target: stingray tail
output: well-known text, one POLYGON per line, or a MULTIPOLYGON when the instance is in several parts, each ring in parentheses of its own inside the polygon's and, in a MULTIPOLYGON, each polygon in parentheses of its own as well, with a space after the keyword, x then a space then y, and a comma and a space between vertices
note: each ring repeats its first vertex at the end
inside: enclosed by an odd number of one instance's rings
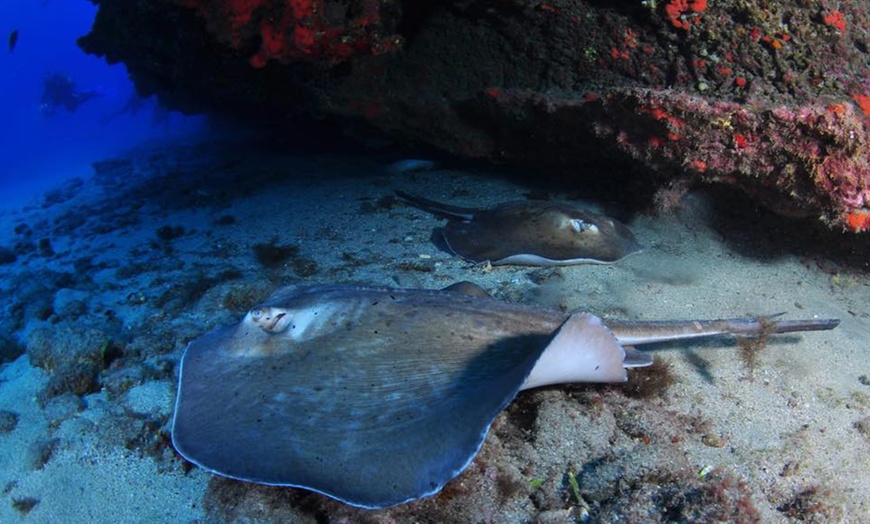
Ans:
POLYGON ((792 332, 831 330, 841 322, 837 319, 776 320, 782 313, 754 318, 745 318, 689 321, 607 321, 608 326, 621 344, 634 345, 724 335, 755 337, 792 332))
POLYGON ((395 193, 400 199, 413 206, 441 217, 452 219, 471 220, 478 211, 478 209, 455 206, 427 199, 422 197, 397 190, 395 193))

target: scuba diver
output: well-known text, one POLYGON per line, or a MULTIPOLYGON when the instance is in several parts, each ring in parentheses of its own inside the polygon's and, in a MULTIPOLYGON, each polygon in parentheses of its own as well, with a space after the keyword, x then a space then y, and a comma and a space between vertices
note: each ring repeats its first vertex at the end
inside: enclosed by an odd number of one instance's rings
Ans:
POLYGON ((52 73, 45 78, 43 84, 43 91, 40 103, 40 108, 43 114, 47 116, 53 116, 56 112, 58 107, 62 107, 69 112, 75 112, 80 105, 94 98, 103 96, 101 92, 89 90, 80 91, 77 87, 72 79, 66 75, 59 73, 52 73))

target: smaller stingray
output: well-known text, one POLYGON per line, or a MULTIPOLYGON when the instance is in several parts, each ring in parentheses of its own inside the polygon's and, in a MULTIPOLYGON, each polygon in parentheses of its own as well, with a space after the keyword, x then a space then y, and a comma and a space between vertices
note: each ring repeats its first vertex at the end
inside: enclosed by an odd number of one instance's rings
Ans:
POLYGON ((560 266, 587 263, 611 263, 640 251, 641 247, 629 229, 617 220, 593 213, 579 206, 566 202, 515 201, 501 204, 489 209, 463 208, 437 202, 403 192, 397 191, 399 197, 414 206, 436 215, 448 218, 449 222, 440 232, 446 246, 451 252, 471 261, 478 262, 488 261, 494 265, 560 266))
POLYGON ((571 382, 625 382, 626 368, 649 365, 652 359, 631 345, 724 334, 753 335, 834 328, 837 320, 781 321, 768 318, 707 321, 653 322, 605 321, 586 312, 566 313, 497 301, 472 284, 465 284, 449 290, 396 289, 333 285, 281 288, 236 324, 220 328, 191 342, 182 357, 172 432, 173 445, 187 460, 214 473, 255 483, 306 488, 358 507, 383 508, 434 494, 469 465, 484 441, 491 423, 522 389, 571 382))

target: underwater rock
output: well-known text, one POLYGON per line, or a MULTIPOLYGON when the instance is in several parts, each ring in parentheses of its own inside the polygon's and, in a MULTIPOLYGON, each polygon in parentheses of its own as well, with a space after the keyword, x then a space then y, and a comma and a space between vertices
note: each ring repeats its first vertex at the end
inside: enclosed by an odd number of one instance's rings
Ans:
POLYGON ((17 223, 14 229, 14 233, 17 235, 27 236, 31 236, 33 232, 31 228, 28 224, 24 223, 17 223))
POLYGON ((298 257, 299 247, 293 244, 279 245, 274 241, 267 243, 258 243, 253 246, 253 250, 256 260, 264 267, 270 269, 278 268, 282 266, 293 257, 298 257))
POLYGON ((283 63, 304 62, 336 64, 356 55, 379 55, 401 48, 402 37, 393 33, 401 15, 401 5, 390 1, 353 0, 347 1, 325 0, 278 3, 267 0, 249 0, 243 3, 189 0, 183 1, 176 0, 176 4, 195 9, 196 14, 204 19, 210 32, 220 41, 242 53, 248 53, 248 63, 255 68, 262 68, 272 61, 283 63), (259 48, 254 54, 250 54, 253 43, 259 41, 259 48))
POLYGON ((54 454, 60 441, 58 438, 40 438, 30 444, 27 450, 27 462, 32 470, 41 470, 50 461, 54 454))
POLYGON ((56 254, 51 244, 50 238, 46 237, 39 239, 37 245, 40 256, 47 258, 53 257, 56 254))
POLYGON ((185 231, 184 226, 177 226, 165 225, 160 227, 156 231, 156 237, 160 240, 164 242, 168 242, 175 239, 179 238, 184 235, 185 231))
POLYGON ((127 393, 124 400, 124 406, 133 413, 139 415, 151 415, 161 418, 168 418, 172 411, 173 405, 175 385, 168 381, 149 381, 131 388, 127 393))
POLYGON ((130 177, 133 173, 133 162, 128 158, 115 158, 94 162, 92 165, 94 172, 94 182, 108 190, 114 189, 118 187, 123 183, 125 178, 130 177))
POLYGON ((208 482, 202 502, 206 521, 218 523, 249 522, 261 521, 265 518, 274 522, 289 522, 303 524, 316 524, 319 520, 307 510, 306 506, 316 506, 321 503, 320 497, 303 491, 278 487, 258 486, 252 488, 244 483, 213 476, 208 482), (309 504, 303 504, 307 500, 309 504))
MULTIPOLYGON (((14 337, 7 335, 0 335, 0 364, 13 361, 14 360, 24 353, 25 349, 14 337)), ((0 326, 3 326, 4 322, 0 322, 0 326)))
MULTIPOLYGON (((676 183, 711 182, 742 187, 748 197, 782 213, 816 217, 831 228, 857 232, 870 229, 870 86, 866 78, 867 45, 856 32, 870 16, 870 2, 849 2, 827 7, 791 0, 777 4, 775 12, 751 2, 641 2, 619 8, 589 0, 532 6, 523 2, 463 2, 459 3, 320 0, 276 7, 267 1, 213 1, 137 2, 102 0, 91 32, 78 42, 85 51, 126 65, 141 95, 156 94, 167 108, 191 112, 232 113, 232 118, 259 121, 263 115, 314 115, 303 127, 309 136, 285 140, 294 145, 307 144, 315 130, 335 133, 342 126, 360 131, 360 121, 400 142, 424 143, 466 158, 480 158, 533 168, 537 180, 547 176, 575 182, 586 191, 617 191, 620 198, 652 205, 654 189, 676 183), (154 56, 171 56, 172 62, 153 60, 154 56), (776 17, 787 19, 787 24, 770 23, 776 17), (331 116, 332 127, 319 124, 331 116)), ((296 116, 283 121, 289 126, 298 124, 296 116)), ((282 119, 277 117, 266 122, 271 128, 282 119)))
POLYGON ((48 319, 53 313, 53 302, 50 290, 40 290, 30 295, 18 293, 18 296, 23 298, 14 301, 10 310, 13 317, 18 324, 33 320, 43 321, 48 319))
POLYGON ((62 288, 55 294, 52 308, 55 315, 66 320, 76 320, 87 312, 87 300, 88 294, 82 291, 73 290, 68 288, 62 288))
POLYGON ((745 482, 724 473, 715 471, 703 477, 692 471, 674 472, 653 471, 640 477, 620 479, 616 496, 600 503, 598 518, 600 522, 642 522, 651 523, 680 521, 685 522, 731 522, 756 523, 761 521, 760 513, 753 503, 749 489, 745 482))
POLYGON ((56 189, 52 189, 45 194, 42 208, 48 208, 58 204, 64 203, 72 199, 81 191, 84 186, 84 180, 79 177, 74 177, 62 183, 62 185, 56 189))
POLYGON ((0 265, 11 264, 17 260, 17 256, 15 252, 11 249, 0 245, 0 265))
POLYGON ((17 426, 19 419, 18 413, 10 410, 2 409, 4 410, 0 410, 0 435, 7 434, 13 431, 17 426))
POLYGON ((40 503, 40 499, 32 497, 13 497, 11 506, 23 516, 26 515, 36 507, 40 503))
POLYGON ((14 253, 19 256, 23 256, 33 252, 36 250, 36 244, 28 239, 19 239, 14 243, 13 250, 14 253))
POLYGON ((71 393, 74 395, 80 396, 99 391, 100 384, 98 376, 99 369, 86 363, 80 362, 76 362, 59 369, 51 375, 49 381, 40 394, 38 398, 41 403, 53 397, 66 393, 71 393))
POLYGON ((101 385, 110 400, 120 398, 137 385, 141 384, 145 381, 146 374, 144 368, 140 365, 130 365, 112 366, 104 372, 101 381, 101 385))
POLYGON ((833 492, 829 489, 822 488, 816 485, 811 485, 799 491, 776 507, 779 512, 793 521, 814 523, 819 522, 843 522, 847 519, 841 504, 841 498, 842 494, 833 492))
POLYGON ((70 419, 85 409, 86 405, 82 398, 70 393, 65 393, 46 400, 42 405, 42 410, 45 418, 49 423, 49 427, 57 427, 63 422, 70 419))
POLYGON ((105 368, 106 354, 110 340, 105 333, 96 329, 75 325, 63 327, 43 323, 29 329, 26 338, 26 349, 32 365, 43 369, 48 373, 50 378, 41 395, 42 401, 64 393, 72 393, 79 396, 99 390, 99 372, 105 368))

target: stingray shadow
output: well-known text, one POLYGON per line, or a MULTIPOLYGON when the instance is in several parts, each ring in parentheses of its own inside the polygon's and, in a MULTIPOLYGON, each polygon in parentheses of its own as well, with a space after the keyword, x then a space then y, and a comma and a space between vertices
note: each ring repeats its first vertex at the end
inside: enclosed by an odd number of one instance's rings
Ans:
POLYGON ((714 212, 711 226, 721 237, 721 241, 743 256, 764 262, 788 255, 793 255, 803 258, 805 263, 814 265, 824 272, 836 272, 841 266, 870 274, 870 236, 846 232, 826 227, 815 216, 803 218, 792 218, 780 215, 751 201, 745 194, 733 188, 713 187, 701 190, 714 212))
MULTIPOLYGON (((741 350, 739 337, 719 338, 713 338, 662 342, 645 345, 641 348, 643 352, 654 351, 658 354, 663 354, 669 352, 678 352, 699 376, 708 384, 715 384, 716 378, 712 368, 713 364, 704 356, 707 351, 741 350)), ((762 353, 771 346, 780 346, 793 345, 801 341, 802 336, 791 334, 772 335, 758 351, 762 353)), ((738 353, 735 358, 742 358, 738 353)))

